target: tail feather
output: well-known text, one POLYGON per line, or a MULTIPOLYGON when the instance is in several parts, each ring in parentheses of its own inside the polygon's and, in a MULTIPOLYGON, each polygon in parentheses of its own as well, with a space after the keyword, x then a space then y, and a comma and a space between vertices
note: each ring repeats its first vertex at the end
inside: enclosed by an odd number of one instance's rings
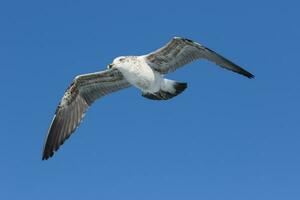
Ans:
POLYGON ((143 97, 153 100, 167 100, 172 98, 178 95, 184 91, 187 87, 187 83, 177 82, 173 81, 172 83, 172 87, 168 90, 162 90, 162 89, 157 92, 154 93, 144 92, 142 94, 143 97))

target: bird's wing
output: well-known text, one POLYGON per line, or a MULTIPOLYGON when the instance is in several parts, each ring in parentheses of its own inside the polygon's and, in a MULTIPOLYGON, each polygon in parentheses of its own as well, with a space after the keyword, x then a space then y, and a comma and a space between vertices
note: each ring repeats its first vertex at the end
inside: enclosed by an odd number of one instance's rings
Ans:
POLYGON ((161 48, 149 54, 145 55, 146 60, 149 65, 154 69, 159 72, 165 74, 174 71, 178 68, 193 61, 197 59, 206 59, 217 64, 218 65, 224 68, 235 72, 243 75, 249 78, 254 78, 254 76, 249 72, 225 58, 217 53, 202 45, 191 40, 177 37, 174 37, 171 41, 161 48))
POLYGON ((48 131, 44 147, 43 154, 43 160, 53 156, 54 152, 58 150, 59 146, 63 144, 66 139, 72 134, 80 123, 88 107, 96 100, 101 97, 113 92, 129 87, 130 85, 124 78, 122 74, 118 70, 114 69, 110 69, 101 72, 77 76, 69 87, 66 91, 59 104, 52 122, 48 131))

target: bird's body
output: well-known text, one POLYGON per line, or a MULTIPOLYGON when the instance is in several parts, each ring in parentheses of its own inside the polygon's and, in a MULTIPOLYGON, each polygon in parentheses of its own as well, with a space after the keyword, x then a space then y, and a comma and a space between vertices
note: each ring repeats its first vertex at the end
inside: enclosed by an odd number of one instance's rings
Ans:
POLYGON ((164 75, 197 59, 206 59, 213 62, 222 67, 243 75, 249 78, 253 78, 253 75, 237 65, 213 51, 200 44, 184 38, 175 37, 167 44, 161 48, 149 54, 140 56, 123 56, 115 58, 112 64, 108 65, 108 69, 104 71, 88 74, 80 75, 76 77, 65 93, 59 104, 47 135, 43 153, 43 159, 47 159, 53 155, 64 142, 75 130, 80 123, 88 107, 96 100, 108 94, 128 87, 133 86, 141 90, 143 97, 153 100, 165 100, 173 98, 182 92, 187 88, 187 83, 178 82, 164 78, 164 75))
POLYGON ((116 69, 118 69, 122 74, 127 81, 132 85, 142 90, 143 91, 150 91, 154 92, 158 91, 163 79, 161 75, 157 72, 154 71, 146 62, 143 56, 129 56, 127 57, 122 57, 115 59, 114 64, 116 69))
POLYGON ((150 93, 154 94, 160 90, 172 90, 172 83, 174 82, 167 80, 169 79, 164 79, 163 75, 156 71, 147 63, 146 58, 145 56, 130 56, 126 57, 120 57, 115 59, 113 63, 113 67, 114 67, 121 72, 124 77, 131 85, 136 87, 140 89, 143 93, 150 93))

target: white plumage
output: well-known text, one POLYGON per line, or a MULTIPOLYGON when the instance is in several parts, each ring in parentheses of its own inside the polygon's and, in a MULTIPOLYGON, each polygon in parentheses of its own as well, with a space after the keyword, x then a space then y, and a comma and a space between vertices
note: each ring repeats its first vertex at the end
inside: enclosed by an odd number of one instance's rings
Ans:
POLYGON ((163 85, 165 84, 164 80, 163 75, 156 71, 152 69, 146 61, 145 56, 130 56, 126 57, 120 57, 115 59, 110 67, 118 69, 123 75, 126 80, 132 85, 138 88, 144 92, 154 93, 159 91, 162 87, 166 87, 163 85))

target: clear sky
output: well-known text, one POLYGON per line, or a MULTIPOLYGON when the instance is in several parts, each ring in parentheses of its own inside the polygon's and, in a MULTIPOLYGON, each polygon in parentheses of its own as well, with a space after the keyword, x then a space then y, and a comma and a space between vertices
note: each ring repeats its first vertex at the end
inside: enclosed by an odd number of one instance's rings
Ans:
POLYGON ((214 200, 227 199, 233 200, 300 199, 300 128, 299 119, 300 81, 299 77, 300 5, 297 1, 188 1, 113 1, 70 1, 11 1, 0 1, 0 64, 1 70, 0 87, 1 91, 0 198, 4 200, 35 199, 51 200, 55 199, 156 200, 170 199, 175 200, 214 200), (205 61, 197 61, 167 76, 172 79, 188 82, 189 87, 183 94, 169 101, 152 101, 141 97, 140 91, 132 88, 108 96, 95 103, 76 132, 49 161, 41 161, 44 139, 57 105, 65 90, 76 75, 103 70, 118 55, 143 55, 160 47, 175 36, 187 37, 201 43, 218 52, 256 75, 256 79, 250 80, 205 61))

